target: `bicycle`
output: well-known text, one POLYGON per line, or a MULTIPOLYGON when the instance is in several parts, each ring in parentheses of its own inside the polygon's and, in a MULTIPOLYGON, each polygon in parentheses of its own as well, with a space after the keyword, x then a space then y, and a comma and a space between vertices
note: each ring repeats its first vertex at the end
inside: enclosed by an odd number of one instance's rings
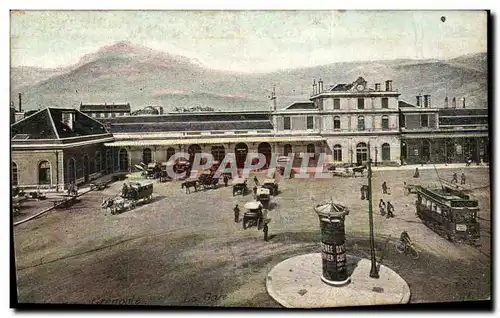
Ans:
POLYGON ((419 254, 418 252, 411 242, 410 243, 399 240, 396 246, 396 248, 399 253, 403 253, 407 255, 409 255, 415 260, 419 258, 419 254))

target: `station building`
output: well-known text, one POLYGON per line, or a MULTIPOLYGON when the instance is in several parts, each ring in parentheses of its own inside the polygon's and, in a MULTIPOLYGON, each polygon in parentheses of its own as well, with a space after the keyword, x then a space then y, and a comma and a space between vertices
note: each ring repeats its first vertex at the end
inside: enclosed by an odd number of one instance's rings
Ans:
POLYGON ((320 153, 327 154, 327 161, 337 164, 360 164, 368 160, 368 151, 376 165, 395 165, 428 162, 464 162, 467 155, 488 162, 488 109, 430 107, 430 95, 418 96, 416 105, 399 100, 400 93, 392 87, 392 80, 385 81, 384 86, 376 82, 372 87, 361 77, 350 83, 323 87, 323 81, 314 82, 309 100, 295 102, 282 109, 277 109, 276 95, 272 93, 269 111, 230 111, 171 113, 159 115, 137 115, 93 118, 75 109, 47 108, 11 125, 12 182, 25 188, 41 186, 45 188, 58 190, 73 181, 80 185, 104 174, 133 171, 137 163, 166 162, 176 152, 188 153, 189 160, 194 159, 194 153, 209 152, 220 162, 227 153, 234 153, 237 165, 242 168, 248 153, 263 153, 269 161, 272 153, 287 156, 291 153, 295 154, 294 166, 301 166, 300 152, 316 154, 309 164, 314 167, 320 153))

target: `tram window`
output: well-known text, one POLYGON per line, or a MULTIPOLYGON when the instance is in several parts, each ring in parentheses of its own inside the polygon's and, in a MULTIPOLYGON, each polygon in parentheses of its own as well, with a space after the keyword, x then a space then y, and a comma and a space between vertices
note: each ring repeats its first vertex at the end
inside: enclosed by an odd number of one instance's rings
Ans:
POLYGON ((440 214, 442 213, 441 208, 440 206, 436 206, 436 211, 439 215, 440 214))
POLYGON ((424 198, 422 198, 421 203, 423 205, 427 205, 427 201, 426 203, 427 200, 424 198))

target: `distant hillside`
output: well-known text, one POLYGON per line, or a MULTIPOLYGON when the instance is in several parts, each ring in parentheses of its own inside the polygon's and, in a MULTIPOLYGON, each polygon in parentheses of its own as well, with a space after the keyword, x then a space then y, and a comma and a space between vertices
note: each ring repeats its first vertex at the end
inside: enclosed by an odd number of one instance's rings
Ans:
POLYGON ((17 93, 22 92, 24 109, 33 109, 46 106, 77 107, 80 103, 129 102, 134 110, 150 105, 163 106, 167 111, 176 107, 206 106, 224 110, 247 109, 267 109, 270 104, 268 99, 272 86, 276 85, 279 108, 284 107, 295 100, 308 99, 312 89, 312 80, 322 78, 326 86, 354 81, 358 76, 363 76, 372 88, 375 82, 383 83, 388 79, 393 79, 393 87, 402 92, 401 99, 414 103, 417 93, 431 94, 433 105, 442 106, 445 96, 461 98, 465 96, 468 107, 487 107, 487 66, 486 53, 461 57, 447 61, 429 60, 408 60, 338 63, 308 68, 301 68, 265 73, 252 74, 221 71, 204 68, 196 61, 124 42, 104 47, 95 53, 85 55, 77 64, 64 68, 47 70, 23 67, 11 69, 11 98, 17 106, 17 93))

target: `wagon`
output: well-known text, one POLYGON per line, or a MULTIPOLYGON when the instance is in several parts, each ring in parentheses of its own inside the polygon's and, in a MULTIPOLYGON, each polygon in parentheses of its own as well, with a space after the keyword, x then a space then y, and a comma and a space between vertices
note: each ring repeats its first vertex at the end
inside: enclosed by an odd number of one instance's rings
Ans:
POLYGON ((263 213, 262 210, 263 207, 261 203, 257 201, 250 201, 245 204, 244 207, 247 211, 244 213, 242 225, 243 225, 243 229, 247 229, 249 227, 255 226, 259 229, 263 223, 263 221, 265 218, 263 213))
POLYGON ((262 184, 262 187, 267 189, 270 191, 270 195, 274 195, 274 196, 278 194, 278 185, 275 179, 265 179, 262 184))
POLYGON ((259 187, 256 192, 256 200, 262 203, 263 206, 267 208, 269 206, 270 200, 270 190, 266 188, 262 187, 259 187))
POLYGON ((244 195, 248 192, 247 181, 246 179, 241 178, 237 178, 232 181, 233 190, 233 196, 234 196, 238 193, 244 195))
POLYGON ((105 189, 107 185, 105 184, 107 183, 101 182, 97 182, 95 183, 91 183, 90 185, 90 189, 93 190, 95 189, 96 190, 100 191, 105 189))
POLYGON ((153 183, 150 181, 137 181, 129 183, 130 184, 125 183, 122 189, 122 198, 132 200, 136 202, 141 201, 148 201, 152 199, 153 189, 153 183))

